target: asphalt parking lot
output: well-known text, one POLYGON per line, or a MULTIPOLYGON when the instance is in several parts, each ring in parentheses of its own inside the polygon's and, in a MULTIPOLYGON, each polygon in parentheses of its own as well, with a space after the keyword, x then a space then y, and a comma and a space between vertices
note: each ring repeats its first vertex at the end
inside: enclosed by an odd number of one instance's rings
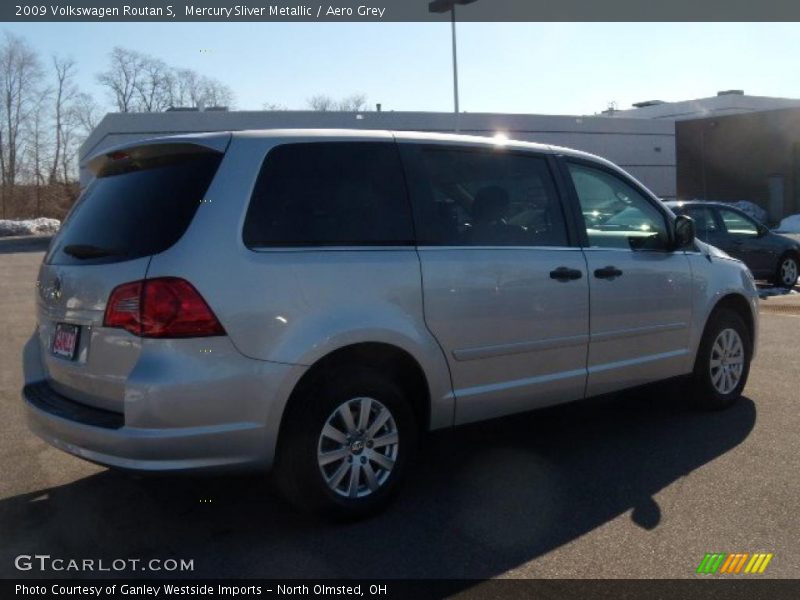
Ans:
POLYGON ((578 403, 437 434, 426 442, 406 491, 387 512, 361 524, 335 525, 297 514, 273 496, 266 477, 139 477, 113 472, 54 450, 28 432, 19 393, 21 382, 20 351, 34 327, 33 288, 42 245, 0 242, 0 577, 43 576, 14 570, 14 557, 21 554, 44 554, 66 558, 193 558, 195 571, 185 576, 404 578, 574 577, 691 578, 706 552, 769 552, 775 555, 762 577, 797 578, 800 564, 800 409, 800 296, 764 299, 758 353, 744 397, 733 409, 718 413, 697 413, 686 407, 673 389, 662 386, 595 402, 578 403))

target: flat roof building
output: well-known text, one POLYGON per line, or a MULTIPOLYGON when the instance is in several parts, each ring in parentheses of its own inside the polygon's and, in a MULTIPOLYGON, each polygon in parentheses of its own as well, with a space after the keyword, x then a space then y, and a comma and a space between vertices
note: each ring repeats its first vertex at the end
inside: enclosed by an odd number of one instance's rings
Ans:
POLYGON ((755 203, 768 212, 770 222, 777 223, 787 215, 800 213, 800 107, 683 121, 677 124, 677 186, 679 199, 697 198, 721 201, 749 200, 755 203))
MULTIPOLYGON (((598 116, 568 116, 474 113, 461 113, 458 118, 458 133, 491 137, 501 133, 511 139, 570 147, 602 156, 618 164, 640 180, 655 193, 666 199, 676 198, 675 126, 673 122, 641 119, 609 118, 598 116)), ((361 113, 300 111, 171 111, 160 113, 114 113, 106 115, 80 148, 80 185, 85 186, 92 177, 86 166, 88 158, 101 151, 122 143, 166 135, 210 131, 231 131, 251 129, 290 128, 346 128, 441 132, 456 131, 456 116, 451 113, 417 112, 365 112, 361 113)))
POLYGON ((716 96, 697 99, 673 102, 667 102, 659 100, 649 100, 635 103, 631 109, 610 109, 603 112, 603 116, 619 118, 663 119, 677 121, 717 116, 755 112, 785 108, 800 107, 800 99, 783 98, 745 95, 743 90, 726 90, 718 92, 716 96))
POLYGON ((609 110, 600 115, 584 116, 482 113, 405 112, 229 111, 224 108, 176 109, 161 113, 114 113, 106 115, 80 148, 80 180, 83 187, 92 179, 86 165, 88 157, 121 143, 174 134, 255 129, 318 128, 346 128, 433 132, 453 132, 490 137, 501 134, 511 139, 570 147, 602 156, 620 165, 665 200, 697 197, 715 200, 749 200, 760 204, 775 221, 789 211, 800 211, 800 186, 794 182, 800 171, 796 157, 800 154, 800 99, 747 96, 742 90, 728 90, 711 97, 677 102, 643 101, 628 110, 609 110))

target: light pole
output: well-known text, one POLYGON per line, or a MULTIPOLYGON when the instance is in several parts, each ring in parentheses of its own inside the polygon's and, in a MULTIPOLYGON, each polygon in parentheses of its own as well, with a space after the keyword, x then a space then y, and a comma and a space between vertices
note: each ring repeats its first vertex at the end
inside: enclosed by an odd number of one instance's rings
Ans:
POLYGON ((455 4, 463 5, 475 2, 476 0, 434 0, 429 3, 429 12, 434 13, 442 13, 450 11, 451 15, 452 48, 453 68, 454 107, 455 121, 455 131, 459 132, 459 100, 458 85, 457 62, 456 23, 456 15, 455 4))

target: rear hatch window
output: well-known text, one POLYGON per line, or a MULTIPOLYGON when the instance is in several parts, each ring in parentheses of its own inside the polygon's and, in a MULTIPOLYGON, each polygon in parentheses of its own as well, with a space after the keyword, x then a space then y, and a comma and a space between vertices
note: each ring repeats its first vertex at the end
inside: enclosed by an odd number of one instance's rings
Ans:
POLYGON ((52 244, 44 262, 51 264, 94 264, 126 261, 162 252, 174 244, 186 231, 219 167, 223 154, 211 149, 193 144, 152 144, 110 154, 95 162, 96 177, 77 201, 52 244))

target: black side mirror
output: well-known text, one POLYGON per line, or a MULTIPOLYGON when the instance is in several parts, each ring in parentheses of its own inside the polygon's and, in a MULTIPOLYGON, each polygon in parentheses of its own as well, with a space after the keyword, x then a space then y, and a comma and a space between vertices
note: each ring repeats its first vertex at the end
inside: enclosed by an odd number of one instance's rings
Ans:
POLYGON ((684 248, 692 244, 696 236, 695 223, 693 219, 686 215, 678 215, 673 224, 673 250, 684 248))
POLYGON ((762 223, 758 223, 757 228, 758 233, 758 237, 762 237, 768 234, 770 230, 767 226, 762 223))

